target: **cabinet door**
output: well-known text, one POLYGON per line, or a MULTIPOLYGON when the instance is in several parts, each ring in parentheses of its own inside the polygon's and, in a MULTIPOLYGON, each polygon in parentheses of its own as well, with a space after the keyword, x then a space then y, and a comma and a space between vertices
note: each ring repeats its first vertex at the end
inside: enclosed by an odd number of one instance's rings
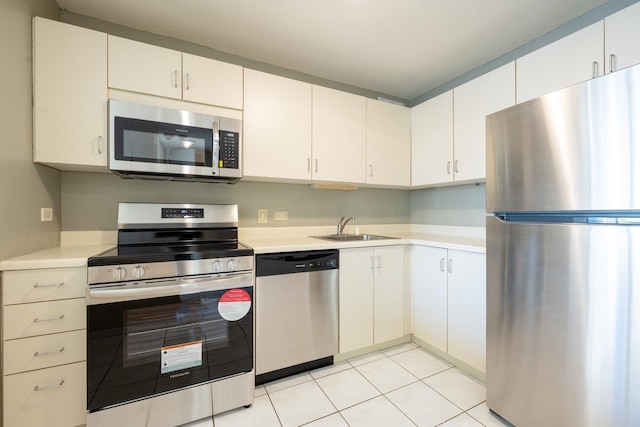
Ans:
POLYGON ((603 61, 604 43, 604 22, 600 21, 516 60, 517 68, 517 102, 520 103, 587 80, 604 73, 603 61))
POLYGON ((350 183, 366 183, 366 101, 364 97, 319 86, 313 85, 313 112, 312 149, 313 155, 312 176, 314 181, 328 181, 350 183))
POLYGON ((37 17, 33 21, 33 72, 34 102, 33 106, 34 122, 34 161, 62 169, 95 171, 106 170, 107 160, 107 129, 107 38, 106 34, 37 17))
POLYGON ((412 108, 411 113, 411 142, 412 186, 423 186, 441 183, 451 182, 453 178, 452 160, 453 154, 453 91, 449 91, 443 94, 422 103, 412 108))
POLYGON ((182 95, 181 81, 182 77, 182 56, 181 52, 122 38, 108 35, 108 86, 112 88, 173 98, 180 99, 182 95))
POLYGON ((485 254, 449 250, 448 297, 448 351, 450 355, 466 363, 482 372, 486 372, 486 280, 485 254))
POLYGON ((447 275, 446 271, 447 259, 447 249, 424 246, 415 246, 413 260, 413 332, 416 337, 442 351, 447 352, 447 275))
POLYGON ((411 177, 410 172, 410 154, 411 136, 410 132, 411 120, 411 110, 406 107, 371 99, 367 99, 366 139, 367 143, 367 183, 371 184, 401 186, 410 186, 411 177))
POLYGON ((3 415, 3 426, 38 427, 44 426, 57 427, 79 426, 86 424, 86 363, 82 362, 13 375, 4 376, 3 415))
POLYGON ((404 246, 382 246, 374 249, 374 305, 373 327, 374 331, 374 344, 380 343, 400 338, 404 335, 404 246))
POLYGON ((485 141, 486 135, 485 126, 486 116, 515 104, 515 61, 485 74, 473 80, 454 89, 454 171, 455 181, 477 180, 484 179, 486 175, 485 167, 485 141))
POLYGON ((339 352, 344 353, 373 345, 374 340, 373 319, 374 311, 373 284, 374 257, 372 248, 358 248, 352 249, 340 250, 339 289, 339 352))
POLYGON ((243 109, 243 67, 207 58, 182 53, 183 85, 183 100, 237 109, 243 109))
POLYGON ((311 176, 311 127, 312 89, 310 84, 252 70, 244 69, 244 121, 243 125, 244 163, 244 177, 252 177, 278 179, 309 180, 311 176))
POLYGON ((611 72, 625 68, 640 63, 640 49, 638 49, 637 42, 640 38, 640 3, 636 3, 604 19, 605 31, 605 68, 606 72, 611 72))

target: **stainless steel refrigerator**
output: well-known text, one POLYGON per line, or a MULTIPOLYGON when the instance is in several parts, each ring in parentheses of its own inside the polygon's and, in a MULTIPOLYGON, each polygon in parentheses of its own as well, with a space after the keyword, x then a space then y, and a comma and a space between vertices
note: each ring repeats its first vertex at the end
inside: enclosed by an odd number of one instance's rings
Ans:
POLYGON ((632 67, 520 104, 487 117, 487 405, 493 411, 519 427, 534 426, 640 426, 640 67, 632 67))

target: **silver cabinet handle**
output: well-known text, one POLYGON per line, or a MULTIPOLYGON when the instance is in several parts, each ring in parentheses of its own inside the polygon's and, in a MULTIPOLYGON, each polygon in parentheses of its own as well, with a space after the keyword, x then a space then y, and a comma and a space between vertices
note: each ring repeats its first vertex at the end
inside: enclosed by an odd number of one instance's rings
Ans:
POLYGON ((52 355, 58 354, 63 352, 65 349, 66 348, 62 347, 58 350, 56 350, 45 352, 36 352, 34 353, 34 357, 38 357, 52 355))
POLYGON ((318 171, 318 160, 316 157, 315 162, 315 173, 319 172, 318 171))
POLYGON ((36 318, 32 321, 35 323, 45 322, 54 321, 60 320, 64 318, 64 314, 61 314, 61 315, 54 317, 39 319, 40 318, 36 318))
POLYGON ((445 265, 444 267, 445 262, 445 258, 441 258, 440 263, 440 271, 443 272, 445 271, 445 265))
POLYGON ((173 87, 177 88, 178 86, 178 78, 177 80, 178 75, 178 71, 176 70, 174 70, 173 75, 172 73, 173 79, 172 83, 173 87))
POLYGON ((459 172, 458 166, 459 160, 455 160, 454 163, 454 172, 457 173, 459 172))
POLYGON ((373 165, 371 164, 369 165, 370 171, 369 177, 373 177, 373 165))
POLYGON ((98 136, 98 144, 97 146, 98 154, 102 155, 102 136, 98 136))
POLYGON ((453 266, 453 261, 454 260, 450 259, 448 261, 448 273, 452 273, 453 271, 452 264, 453 266))
POLYGON ((309 158, 307 158, 307 172, 310 172, 311 168, 311 159, 309 158))
POLYGON ((374 257, 372 256, 370 256, 370 270, 373 270, 374 268, 374 257))
POLYGON ((185 76, 185 90, 189 90, 190 88, 189 73, 186 73, 185 76))
POLYGON ((593 77, 594 78, 598 77, 599 73, 599 63, 596 61, 594 61, 592 65, 592 69, 593 77))
POLYGON ((610 72, 614 72, 616 69, 616 58, 615 54, 610 54, 609 59, 609 64, 610 72))
POLYGON ((39 284, 37 283, 33 285, 33 288, 39 289, 37 288, 42 288, 59 287, 64 285, 64 282, 59 282, 61 283, 43 284, 39 284))
POLYGON ((381 261, 381 256, 379 255, 377 255, 378 264, 377 268, 380 269, 382 268, 381 261))
POLYGON ((37 385, 34 387, 34 391, 41 391, 45 390, 54 389, 62 387, 64 383, 64 379, 60 381, 60 383, 48 385, 46 386, 41 386, 37 385))

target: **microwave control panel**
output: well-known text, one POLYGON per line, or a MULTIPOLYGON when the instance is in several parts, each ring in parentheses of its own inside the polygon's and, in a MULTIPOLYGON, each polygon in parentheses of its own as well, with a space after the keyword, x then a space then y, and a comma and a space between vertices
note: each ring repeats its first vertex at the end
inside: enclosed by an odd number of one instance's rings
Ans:
POLYGON ((221 130, 220 129, 219 167, 229 169, 239 169, 239 133, 221 130))

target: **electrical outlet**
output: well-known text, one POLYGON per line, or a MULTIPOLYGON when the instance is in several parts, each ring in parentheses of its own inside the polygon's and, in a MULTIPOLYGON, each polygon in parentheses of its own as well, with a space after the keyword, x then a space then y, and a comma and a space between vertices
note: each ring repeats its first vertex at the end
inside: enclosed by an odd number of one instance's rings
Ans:
POLYGON ((274 211, 274 221, 288 221, 288 211, 274 211))
POLYGON ((257 222, 260 224, 264 224, 268 223, 268 209, 258 209, 258 218, 257 222))
POLYGON ((48 222, 53 221, 53 212, 52 208, 41 208, 41 222, 48 222))

